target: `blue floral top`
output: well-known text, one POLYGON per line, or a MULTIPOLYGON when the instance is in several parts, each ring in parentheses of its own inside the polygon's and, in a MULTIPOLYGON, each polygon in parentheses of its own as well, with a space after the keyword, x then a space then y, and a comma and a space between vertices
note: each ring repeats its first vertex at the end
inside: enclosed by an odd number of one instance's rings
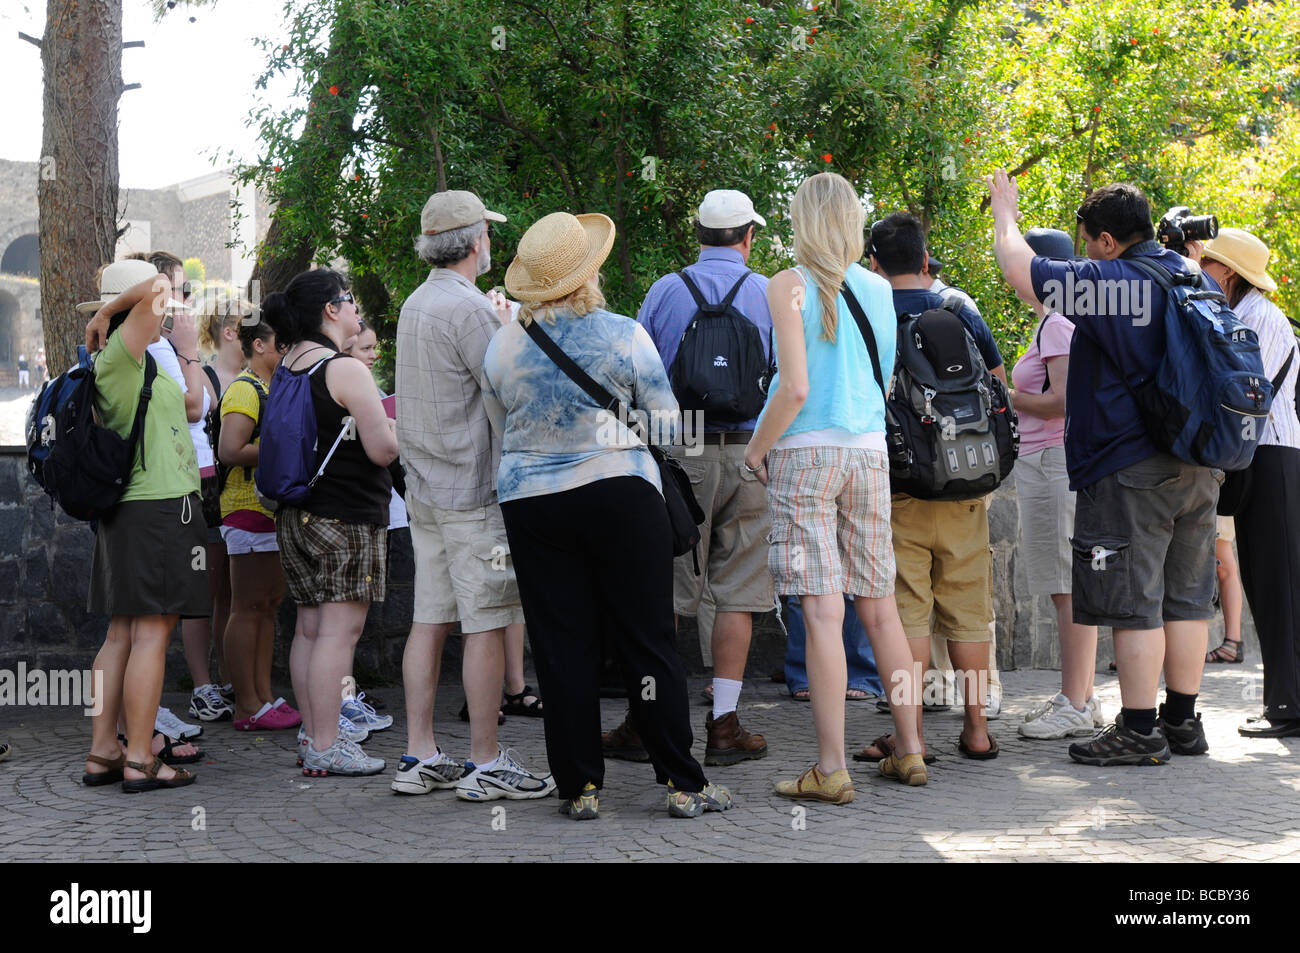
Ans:
MULTIPOLYGON (((485 354, 483 390, 488 415, 494 428, 502 433, 502 455, 498 476, 499 502, 568 491, 608 477, 639 476, 662 491, 657 464, 641 440, 613 415, 603 410, 530 339, 523 325, 513 321, 494 335, 485 354)), ((646 330, 630 318, 598 309, 583 317, 565 310, 556 312, 555 324, 540 325, 568 356, 640 417, 653 443, 665 447, 676 441, 679 425, 679 409, 655 345, 646 330)))

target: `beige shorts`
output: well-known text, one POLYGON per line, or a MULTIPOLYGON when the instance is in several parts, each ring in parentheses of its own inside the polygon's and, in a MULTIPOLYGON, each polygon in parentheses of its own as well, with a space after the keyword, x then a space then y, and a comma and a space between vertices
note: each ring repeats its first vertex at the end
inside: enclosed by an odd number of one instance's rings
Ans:
POLYGON ((1029 593, 1033 595, 1070 594, 1072 584, 1072 550, 1070 539, 1073 533, 1076 502, 1075 492, 1070 490, 1063 447, 1050 447, 1017 459, 1014 472, 1019 505, 1022 545, 1019 557, 1027 569, 1029 593))
POLYGON ((745 443, 725 445, 703 444, 699 455, 688 456, 680 446, 673 451, 688 473, 696 499, 705 515, 697 553, 701 574, 695 575, 695 561, 689 553, 674 560, 674 605, 678 615, 696 617, 706 585, 718 612, 767 612, 775 606, 773 585, 767 562, 767 536, 771 524, 766 487, 744 468, 745 443))
POLYGON ((409 495, 406 499, 415 563, 415 587, 413 623, 444 624, 459 621, 463 633, 485 632, 523 621, 521 604, 500 507, 496 504, 471 510, 453 511, 428 506, 409 495))
POLYGON ((1235 521, 1233 517, 1218 516, 1216 519, 1216 538, 1231 543, 1235 541, 1235 521))
POLYGON ((907 638, 930 638, 932 612, 935 632, 952 641, 979 643, 990 641, 989 625, 993 618, 991 583, 992 569, 986 498, 960 501, 921 500, 904 494, 895 494, 892 499, 892 529, 897 568, 897 605, 907 638))
POLYGON ((881 451, 832 447, 773 449, 768 456, 768 499, 772 518, 768 564, 777 592, 783 595, 817 595, 843 593, 879 599, 894 592, 895 561, 891 538, 888 460, 881 451))

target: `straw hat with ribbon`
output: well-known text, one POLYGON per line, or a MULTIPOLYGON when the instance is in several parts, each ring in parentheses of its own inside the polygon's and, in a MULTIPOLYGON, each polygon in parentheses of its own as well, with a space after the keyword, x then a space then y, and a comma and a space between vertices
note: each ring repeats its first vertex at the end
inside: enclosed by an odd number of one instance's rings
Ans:
POLYGON ((157 277, 159 273, 155 267, 147 261, 133 260, 125 260, 111 263, 103 269, 100 279, 100 299, 76 304, 76 311, 83 313, 92 313, 98 311, 101 307, 132 287, 151 277, 157 277))
POLYGON ((1276 291, 1277 285, 1265 271, 1271 255, 1269 248, 1259 239, 1244 230, 1228 227, 1220 228, 1216 237, 1206 242, 1203 248, 1203 255, 1227 266, 1255 287, 1266 292, 1276 291))
POLYGON ((519 241, 516 257, 506 271, 505 285, 510 294, 521 302, 534 303, 554 301, 564 298, 584 285, 599 269, 611 251, 615 236, 615 227, 610 217, 597 213, 574 215, 558 211, 544 217, 532 225, 519 241))

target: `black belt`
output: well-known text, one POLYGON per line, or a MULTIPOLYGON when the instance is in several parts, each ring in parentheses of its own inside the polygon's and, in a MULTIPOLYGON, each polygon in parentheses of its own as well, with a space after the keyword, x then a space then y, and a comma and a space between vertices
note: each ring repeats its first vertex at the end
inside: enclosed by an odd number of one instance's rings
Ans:
POLYGON ((707 444, 713 444, 724 447, 728 444, 747 444, 753 436, 753 431, 734 431, 730 432, 705 432, 702 436, 702 443, 707 444))

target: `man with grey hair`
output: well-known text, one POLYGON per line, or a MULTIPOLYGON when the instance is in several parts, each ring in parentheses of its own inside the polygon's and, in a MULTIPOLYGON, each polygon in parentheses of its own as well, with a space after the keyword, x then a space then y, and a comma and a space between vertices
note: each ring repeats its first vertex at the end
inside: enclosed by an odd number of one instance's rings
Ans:
POLYGON ((434 194, 424 206, 416 251, 432 268, 426 281, 405 301, 399 316, 396 360, 397 434, 406 470, 406 497, 416 569, 413 622, 402 662, 408 721, 408 743, 391 787, 396 793, 421 794, 454 787, 461 800, 530 799, 548 796, 555 787, 552 777, 533 774, 497 743, 497 721, 505 664, 505 628, 524 619, 495 488, 502 446, 490 425, 482 395, 482 363, 491 337, 511 313, 502 296, 480 293, 473 280, 490 269, 490 221, 505 222, 505 217, 488 209, 472 192, 454 190, 434 194), (471 727, 470 760, 463 766, 438 750, 433 729, 433 710, 442 653, 447 637, 458 621, 463 634, 463 678, 471 727))

